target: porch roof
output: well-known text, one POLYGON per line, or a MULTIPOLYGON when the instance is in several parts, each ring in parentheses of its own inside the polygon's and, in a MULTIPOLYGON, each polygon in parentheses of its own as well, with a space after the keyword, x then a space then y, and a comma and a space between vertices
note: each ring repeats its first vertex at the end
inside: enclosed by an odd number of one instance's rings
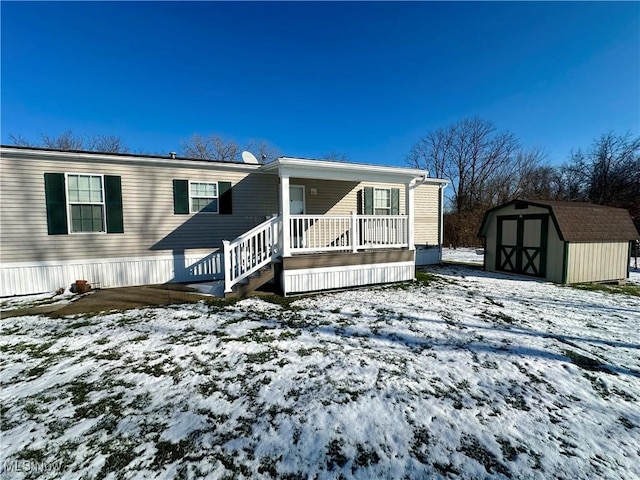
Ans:
POLYGON ((281 157, 260 167, 261 172, 276 173, 281 177, 289 177, 328 180, 348 181, 407 184, 415 180, 426 183, 448 183, 444 180, 430 178, 427 170, 361 164, 287 157, 281 157))

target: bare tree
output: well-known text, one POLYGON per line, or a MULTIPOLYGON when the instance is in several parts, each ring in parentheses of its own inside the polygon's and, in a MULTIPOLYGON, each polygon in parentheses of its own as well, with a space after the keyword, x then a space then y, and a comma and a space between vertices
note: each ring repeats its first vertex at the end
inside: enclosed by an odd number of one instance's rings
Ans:
POLYGON ((491 204, 496 205, 516 198, 539 199, 557 199, 561 188, 561 182, 558 170, 554 167, 543 164, 546 155, 542 149, 537 148, 521 149, 514 155, 511 166, 489 183, 490 189, 494 194, 491 204))
POLYGON ((87 150, 100 152, 117 153, 125 153, 129 152, 129 149, 118 136, 99 135, 97 136, 88 137, 85 144, 87 150))
POLYGON ((197 134, 193 134, 189 140, 182 143, 184 157, 206 160, 214 160, 228 162, 237 162, 241 161, 241 152, 244 150, 251 152, 257 158, 260 163, 267 163, 277 158, 280 154, 279 150, 265 140, 257 140, 253 139, 249 141, 243 150, 235 140, 228 140, 219 135, 215 134, 204 136, 197 134))
POLYGON ((268 163, 278 158, 281 154, 279 150, 268 142, 264 140, 255 140, 251 139, 246 145, 245 150, 251 152, 257 158, 260 163, 268 163))
POLYGON ((320 159, 324 160, 340 162, 349 162, 350 160, 349 156, 345 153, 334 150, 330 150, 330 151, 322 155, 320 159))
POLYGON ((188 141, 183 142, 182 146, 185 157, 190 158, 206 160, 214 160, 228 162, 239 161, 240 147, 234 140, 227 141, 223 137, 214 134, 206 136, 202 136, 198 134, 194 134, 188 141))
POLYGON ((515 167, 515 158, 520 148, 518 140, 512 133, 498 131, 492 122, 474 117, 428 133, 413 146, 407 158, 408 163, 414 167, 429 170, 432 175, 449 180, 452 186, 451 205, 458 212, 466 211, 491 204, 495 196, 495 192, 491 191, 491 185, 500 178, 509 178, 515 167))
POLYGON ((91 136, 85 135, 76 135, 70 129, 57 136, 52 136, 41 133, 40 141, 30 141, 19 135, 8 135, 15 145, 20 146, 47 148, 68 151, 79 150, 100 152, 107 153, 126 153, 130 150, 119 137, 115 136, 95 135, 91 136))
POLYGON ((411 166, 429 170, 431 175, 449 180, 451 188, 448 200, 454 215, 449 224, 455 224, 456 239, 452 243, 472 244, 476 242, 476 235, 484 210, 501 199, 500 191, 508 196, 517 168, 517 155, 522 153, 517 138, 509 131, 499 131, 492 122, 475 117, 466 119, 452 125, 429 132, 414 145, 407 156, 407 161, 411 166))
POLYGON ((600 136, 587 151, 580 149, 571 152, 570 161, 563 167, 567 178, 566 183, 567 197, 571 200, 575 199, 588 201, 593 203, 629 209, 636 222, 640 217, 640 137, 634 137, 630 134, 618 135, 610 132, 600 136))

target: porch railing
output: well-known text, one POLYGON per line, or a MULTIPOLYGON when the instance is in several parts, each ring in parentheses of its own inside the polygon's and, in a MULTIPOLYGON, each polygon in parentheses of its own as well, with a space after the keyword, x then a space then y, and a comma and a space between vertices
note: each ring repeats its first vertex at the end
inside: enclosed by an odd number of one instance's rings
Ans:
POLYGON ((362 215, 350 214, 352 215, 292 215, 289 220, 290 248, 291 253, 304 253, 334 251, 355 251, 359 249, 398 248, 408 247, 408 225, 407 216, 401 215, 390 216, 362 215))
POLYGON ((229 293, 236 284, 267 265, 279 255, 279 242, 281 223, 281 216, 275 216, 250 230, 232 241, 223 241, 225 277, 225 293, 229 293))
MULTIPOLYGON (((291 215, 289 219, 289 244, 290 254, 337 251, 351 251, 355 252, 359 249, 400 248, 409 247, 408 217, 403 215, 352 215, 291 215)), ((281 254, 281 216, 275 216, 250 230, 232 241, 223 241, 225 280, 225 293, 231 292, 234 286, 274 260, 281 254)))

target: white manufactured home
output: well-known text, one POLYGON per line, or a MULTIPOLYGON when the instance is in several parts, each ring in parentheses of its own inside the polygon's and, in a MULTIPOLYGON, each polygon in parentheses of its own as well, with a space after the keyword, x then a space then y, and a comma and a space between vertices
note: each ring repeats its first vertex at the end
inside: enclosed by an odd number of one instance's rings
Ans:
POLYGON ((98 288, 223 279, 227 294, 239 288, 253 288, 274 276, 284 295, 288 294, 409 280, 414 278, 416 266, 438 263, 441 259, 443 191, 447 181, 431 178, 422 170, 283 157, 265 165, 209 161, 156 156, 69 151, 1 146, 0 185, 0 297, 52 291, 81 279, 98 288))

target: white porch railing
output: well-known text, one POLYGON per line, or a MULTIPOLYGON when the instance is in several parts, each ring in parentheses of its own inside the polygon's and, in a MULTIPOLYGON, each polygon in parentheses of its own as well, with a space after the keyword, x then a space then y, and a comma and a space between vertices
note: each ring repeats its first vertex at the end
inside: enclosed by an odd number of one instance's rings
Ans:
MULTIPOLYGON (((350 251, 355 252, 359 249, 398 248, 405 248, 409 246, 408 217, 403 215, 353 215, 290 215, 289 220, 289 246, 291 254, 336 251, 350 251)), ((231 293, 233 286, 273 261, 281 252, 281 216, 276 216, 255 227, 232 241, 223 241, 225 280, 225 293, 231 293)))
POLYGON ((291 215, 289 220, 290 248, 291 253, 304 253, 334 251, 356 251, 363 248, 371 249, 380 248, 401 248, 408 247, 409 243, 408 221, 407 216, 401 215, 388 216, 362 215, 291 215))
POLYGON ((231 292, 233 286, 268 264, 279 255, 280 216, 275 216, 250 230, 232 241, 223 241, 225 280, 225 293, 231 292))

